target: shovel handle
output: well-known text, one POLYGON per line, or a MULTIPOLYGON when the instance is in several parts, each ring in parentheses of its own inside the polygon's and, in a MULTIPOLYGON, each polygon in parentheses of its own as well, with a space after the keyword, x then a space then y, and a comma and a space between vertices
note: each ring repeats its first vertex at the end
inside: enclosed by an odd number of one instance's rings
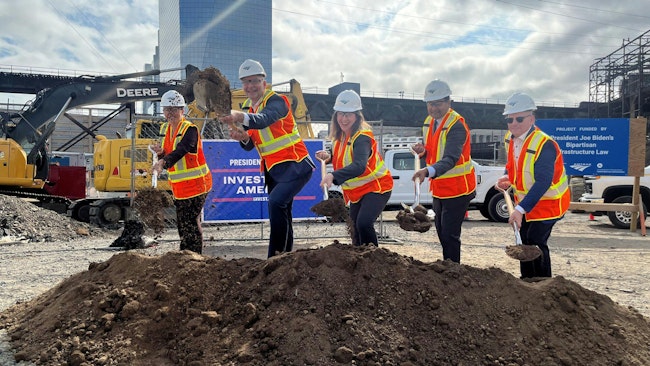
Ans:
MULTIPOLYGON (((156 165, 158 161, 158 157, 157 153, 153 150, 152 145, 148 145, 148 149, 152 154, 152 166, 156 165)), ((152 186, 153 188, 157 188, 157 181, 158 175, 155 171, 153 172, 152 173, 152 186)))
MULTIPOLYGON (((326 164, 325 160, 319 159, 318 160, 320 161, 321 171, 321 177, 324 178, 327 173, 326 170, 326 164)), ((323 186, 323 194, 324 200, 328 200, 328 188, 327 186, 323 186)))
MULTIPOLYGON (((509 189, 505 190, 501 188, 497 185, 495 185, 496 189, 502 192, 505 200, 508 211, 510 215, 514 212, 514 206, 511 198, 509 193, 511 189, 510 187, 509 189)), ((517 223, 513 222, 512 224, 514 232, 515 237, 515 241, 517 245, 521 245, 523 244, 517 223)))
POLYGON ((503 190, 504 199, 505 199, 507 207, 508 213, 511 214, 514 212, 514 206, 509 193, 510 189, 510 188, 507 190, 503 190))
MULTIPOLYGON (((414 205, 412 205, 416 207, 419 205, 420 199, 420 182, 419 178, 415 178, 414 182, 415 190, 415 194, 414 205)), ((420 170, 420 158, 418 153, 414 151, 412 147, 409 148, 414 157, 414 171, 416 172, 420 170)))

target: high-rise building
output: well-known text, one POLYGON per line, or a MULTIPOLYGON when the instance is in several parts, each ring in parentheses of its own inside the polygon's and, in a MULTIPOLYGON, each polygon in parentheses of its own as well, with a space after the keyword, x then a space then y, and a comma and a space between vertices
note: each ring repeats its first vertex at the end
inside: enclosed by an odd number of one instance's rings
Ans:
MULTIPOLYGON (((272 69, 272 16, 271 1, 267 0, 159 0, 159 41, 158 54, 153 58, 160 63, 153 66, 162 69, 182 67, 191 64, 201 69, 213 66, 221 71, 229 80, 233 88, 241 87, 238 77, 238 68, 245 59, 251 58, 261 62, 267 73, 267 80, 271 83, 272 69)), ((181 77, 180 71, 176 77, 181 77)))

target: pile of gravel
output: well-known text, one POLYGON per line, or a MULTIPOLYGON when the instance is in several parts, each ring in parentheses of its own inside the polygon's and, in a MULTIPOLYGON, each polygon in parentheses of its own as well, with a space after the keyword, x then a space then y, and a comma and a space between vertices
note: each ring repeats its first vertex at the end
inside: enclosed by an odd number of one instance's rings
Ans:
POLYGON ((93 227, 86 223, 76 221, 64 215, 37 206, 25 200, 10 196, 0 195, 0 240, 7 241, 48 242, 57 241, 64 241, 93 236, 104 236, 106 233, 101 229, 93 227))

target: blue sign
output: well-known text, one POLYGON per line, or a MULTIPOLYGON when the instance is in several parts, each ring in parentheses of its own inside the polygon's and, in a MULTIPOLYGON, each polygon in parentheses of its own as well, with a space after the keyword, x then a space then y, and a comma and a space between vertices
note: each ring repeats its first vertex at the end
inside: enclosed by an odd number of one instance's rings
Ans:
MULTIPOLYGON (((207 163, 211 171, 213 179, 213 189, 208 193, 203 213, 203 221, 207 223, 214 222, 258 222, 268 220, 268 194, 265 187, 264 176, 260 169, 261 160, 256 149, 249 151, 242 149, 239 142, 231 140, 203 140, 203 146, 207 163)), ((294 199, 293 208, 293 219, 316 218, 315 214, 310 211, 310 207, 323 200, 323 191, 320 186, 321 176, 319 168, 314 173, 307 184, 294 199)), ((315 152, 324 148, 324 140, 304 140, 310 155, 314 160, 315 152)))
POLYGON ((616 175, 623 176, 627 175, 630 135, 630 124, 628 119, 616 118, 618 119, 564 119, 560 120, 550 119, 537 120, 536 124, 539 128, 552 137, 558 143, 563 155, 564 163, 567 175, 616 175))

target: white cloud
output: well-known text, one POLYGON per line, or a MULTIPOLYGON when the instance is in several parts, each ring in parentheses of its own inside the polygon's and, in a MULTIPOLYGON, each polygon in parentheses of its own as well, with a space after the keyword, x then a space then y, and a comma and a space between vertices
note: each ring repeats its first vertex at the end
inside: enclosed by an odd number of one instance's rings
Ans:
POLYGON ((647 30, 650 16, 630 16, 638 12, 638 3, 630 1, 613 3, 602 1, 590 2, 588 6, 574 4, 562 5, 563 1, 487 1, 475 0, 453 1, 417 1, 399 2, 398 8, 393 1, 356 1, 353 6, 343 0, 303 1, 299 7, 289 0, 274 0, 274 80, 297 79, 305 86, 329 87, 339 82, 339 76, 342 71, 346 81, 361 83, 362 93, 404 92, 420 94, 430 79, 441 78, 450 84, 455 98, 504 99, 516 90, 525 90, 540 101, 572 104, 588 99, 589 66, 599 57, 605 56, 620 47, 623 38, 634 38, 647 30))
MULTIPOLYGON (((586 5, 575 0, 451 0, 428 1, 363 0, 352 2, 341 0, 273 0, 273 82, 297 79, 307 91, 316 87, 323 91, 339 82, 342 72, 346 81, 361 83, 362 93, 379 95, 404 91, 406 95, 419 95, 432 78, 442 78, 450 84, 455 99, 502 100, 516 90, 526 90, 538 101, 576 103, 588 99, 589 66, 599 57, 605 56, 620 47, 623 39, 632 39, 648 30, 650 16, 639 13, 639 2, 594 0, 586 5)), ((0 35, 0 68, 11 66, 74 70, 90 73, 125 73, 143 70, 144 63, 150 63, 157 42, 158 0, 118 0, 99 2, 92 0, 22 0, 19 7, 12 1, 0 1, 0 22, 4 31, 0 35)))

